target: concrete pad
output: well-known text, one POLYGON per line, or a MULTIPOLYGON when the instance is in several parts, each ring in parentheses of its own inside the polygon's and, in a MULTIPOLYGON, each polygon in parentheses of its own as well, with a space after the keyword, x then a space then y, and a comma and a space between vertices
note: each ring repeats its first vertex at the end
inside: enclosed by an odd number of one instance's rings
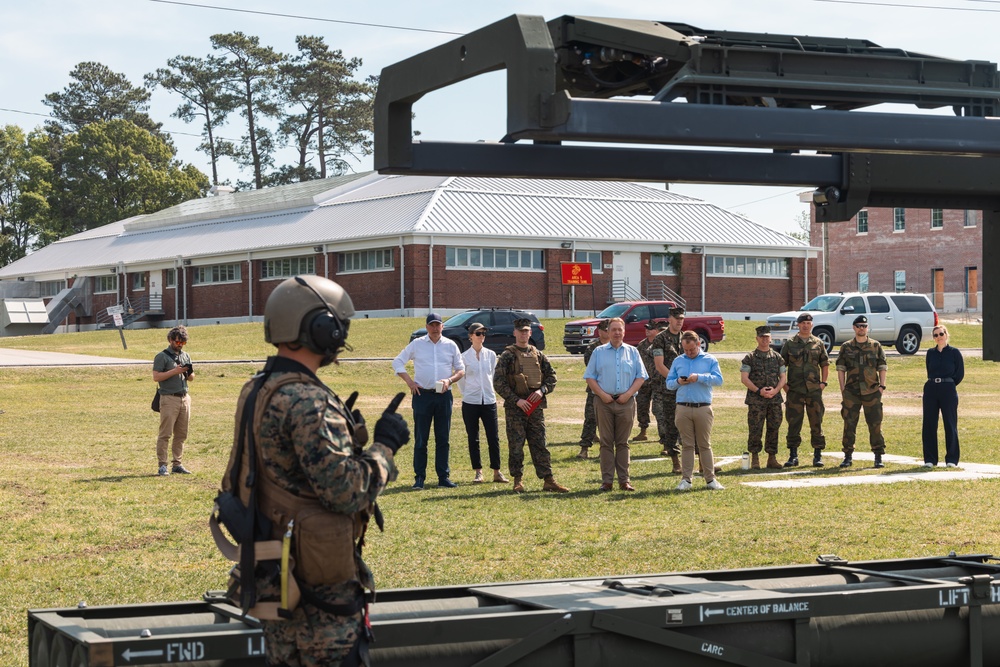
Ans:
POLYGON ((70 366, 141 365, 152 366, 152 358, 148 360, 141 360, 50 352, 41 351, 0 348, 0 367, 45 367, 70 366))

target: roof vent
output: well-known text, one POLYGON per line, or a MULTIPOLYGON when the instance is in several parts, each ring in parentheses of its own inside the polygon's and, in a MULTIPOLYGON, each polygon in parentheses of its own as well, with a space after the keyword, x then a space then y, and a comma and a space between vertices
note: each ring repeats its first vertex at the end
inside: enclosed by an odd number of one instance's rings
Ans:
POLYGON ((230 186, 220 185, 214 185, 209 189, 209 194, 213 196, 217 196, 227 194, 232 194, 236 189, 230 186))

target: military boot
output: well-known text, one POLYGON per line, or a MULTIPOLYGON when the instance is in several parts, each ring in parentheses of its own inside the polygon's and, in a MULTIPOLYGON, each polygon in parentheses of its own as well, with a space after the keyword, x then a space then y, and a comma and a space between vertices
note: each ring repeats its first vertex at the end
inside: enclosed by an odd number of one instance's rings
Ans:
POLYGON ((672 474, 680 474, 682 470, 680 460, 678 454, 670 454, 672 461, 672 474))
POLYGON ((874 462, 874 468, 885 468, 884 464, 882 460, 882 454, 876 452, 874 462))
POLYGON ((751 455, 751 463, 750 465, 751 469, 760 469, 761 465, 760 466, 759 453, 754 451, 751 455))
POLYGON ((822 460, 822 450, 818 449, 814 449, 814 455, 812 465, 815 467, 823 467, 824 464, 822 460))
POLYGON ((513 493, 524 493, 525 489, 522 482, 522 478, 519 476, 515 476, 514 479, 513 493))
POLYGON ((647 441, 647 427, 642 427, 639 433, 631 440, 636 441, 647 441))
POLYGON ((797 447, 791 447, 789 450, 789 459, 785 462, 784 467, 799 467, 799 461, 797 455, 797 447))
POLYGON ((550 475, 546 477, 545 476, 542 490, 544 491, 564 493, 570 490, 556 482, 553 476, 550 475))
POLYGON ((778 460, 775 453, 769 453, 768 458, 766 464, 766 468, 771 469, 782 469, 782 464, 778 460))
POLYGON ((589 459, 589 447, 581 446, 580 451, 577 455, 577 459, 589 459))
POLYGON ((844 459, 839 467, 844 468, 851 467, 853 464, 852 457, 852 453, 848 452, 844 454, 844 459))

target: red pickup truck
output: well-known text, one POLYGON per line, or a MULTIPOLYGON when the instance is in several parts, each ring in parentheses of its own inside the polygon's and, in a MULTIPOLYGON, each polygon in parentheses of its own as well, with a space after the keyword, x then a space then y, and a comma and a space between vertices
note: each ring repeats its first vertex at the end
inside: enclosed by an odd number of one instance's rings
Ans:
MULTIPOLYGON (((627 301, 613 304, 605 309, 595 318, 571 321, 565 325, 563 344, 571 354, 582 354, 593 340, 597 338, 596 328, 599 320, 606 318, 620 317, 626 322, 625 342, 637 346, 645 337, 645 325, 650 319, 667 320, 669 309, 678 305, 671 301, 627 301)), ((721 316, 689 316, 685 318, 684 329, 696 331, 701 339, 702 349, 707 351, 709 344, 725 340, 724 321, 721 316)))

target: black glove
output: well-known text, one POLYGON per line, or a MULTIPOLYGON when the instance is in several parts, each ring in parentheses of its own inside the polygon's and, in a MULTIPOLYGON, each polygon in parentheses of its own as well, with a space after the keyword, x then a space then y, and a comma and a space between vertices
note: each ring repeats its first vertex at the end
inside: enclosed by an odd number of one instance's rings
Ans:
POLYGON ((357 427, 364 426, 366 423, 360 411, 352 408, 359 395, 357 391, 354 391, 345 402, 346 407, 350 413, 357 427))
POLYGON ((401 392, 394 398, 376 423, 374 433, 374 441, 390 448, 394 454, 410 440, 410 430, 405 420, 399 415, 395 411, 405 394, 401 392))

